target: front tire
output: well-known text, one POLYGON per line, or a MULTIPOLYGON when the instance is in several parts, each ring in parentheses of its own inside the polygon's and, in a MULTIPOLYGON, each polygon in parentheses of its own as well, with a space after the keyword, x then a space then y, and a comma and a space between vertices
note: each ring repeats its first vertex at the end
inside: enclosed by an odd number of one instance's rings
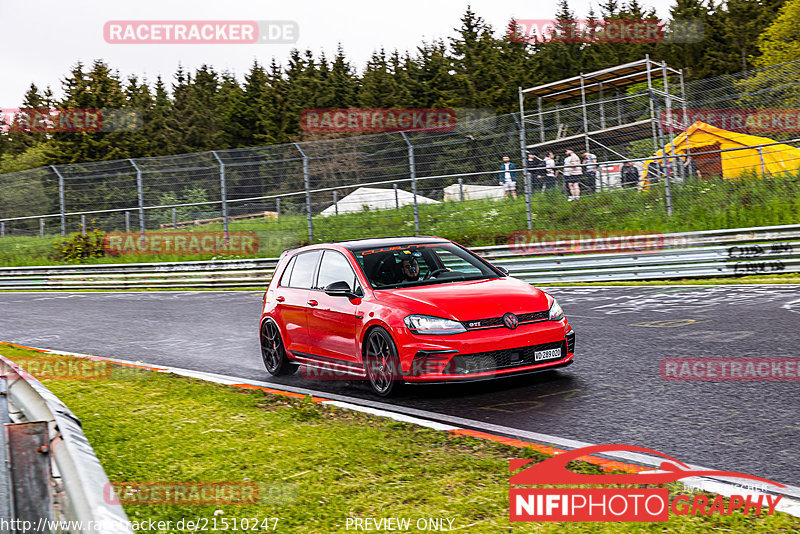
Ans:
POLYGON ((369 332, 365 341, 364 358, 365 370, 373 392, 379 396, 386 397, 398 393, 403 385, 399 356, 395 345, 389 333, 382 328, 376 327, 369 332))
POLYGON ((263 362, 266 369, 271 375, 276 376, 290 374, 297 370, 298 366, 292 363, 288 360, 278 327, 272 320, 268 319, 262 323, 260 337, 262 357, 263 362))

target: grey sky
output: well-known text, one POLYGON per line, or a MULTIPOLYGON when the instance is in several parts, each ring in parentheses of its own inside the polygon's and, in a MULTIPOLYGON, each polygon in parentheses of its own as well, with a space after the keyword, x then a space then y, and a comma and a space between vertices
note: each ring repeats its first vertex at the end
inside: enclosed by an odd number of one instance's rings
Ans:
MULTIPOLYGON (((356 0, 321 1, 289 0, 138 0, 125 2, 118 0, 0 0, 0 50, 0 107, 18 107, 31 81, 43 88, 49 84, 60 97, 62 79, 78 60, 89 64, 95 59, 103 59, 124 77, 130 74, 143 75, 152 82, 159 73, 168 83, 180 62, 189 71, 206 62, 219 71, 228 70, 241 77, 255 59, 267 65, 273 57, 284 64, 291 48, 310 49, 316 53, 323 51, 330 57, 339 42, 360 71, 373 51, 382 47, 386 49, 412 50, 423 41, 451 36, 468 4, 498 31, 513 17, 521 19, 552 19, 558 0, 407 0, 387 2, 356 0), (294 20, 299 24, 300 36, 296 45, 256 44, 240 45, 220 44, 216 45, 108 44, 103 39, 103 25, 108 20, 294 20)), ((579 17, 585 15, 590 5, 597 6, 598 1, 570 0, 571 7, 579 17)), ((645 4, 655 7, 660 18, 667 16, 671 0, 645 0, 645 4)))

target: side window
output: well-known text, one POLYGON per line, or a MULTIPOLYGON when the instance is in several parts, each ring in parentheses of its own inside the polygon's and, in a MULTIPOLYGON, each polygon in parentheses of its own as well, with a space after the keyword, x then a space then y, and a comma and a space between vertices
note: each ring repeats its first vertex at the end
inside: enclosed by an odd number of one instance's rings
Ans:
POLYGON ((308 289, 312 288, 314 272, 321 252, 317 250, 298 254, 296 257, 289 280, 289 287, 295 288, 308 289))
POLYGON ((285 287, 289 286, 289 282, 294 265, 296 259, 296 255, 290 259, 288 264, 281 277, 279 284, 281 287, 285 287))
POLYGON ((344 255, 336 251, 325 250, 320 267, 318 277, 317 287, 321 289, 334 282, 343 281, 347 282, 351 289, 355 291, 357 283, 355 273, 344 255))

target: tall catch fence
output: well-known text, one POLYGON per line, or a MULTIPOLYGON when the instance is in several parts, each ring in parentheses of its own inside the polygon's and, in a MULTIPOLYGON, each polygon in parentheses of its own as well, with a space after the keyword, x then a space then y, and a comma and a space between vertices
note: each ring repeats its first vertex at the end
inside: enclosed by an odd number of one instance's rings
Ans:
POLYGON ((534 125, 519 113, 458 122, 453 130, 390 133, 190 154, 61 165, 0 175, 0 255, 13 248, 43 246, 59 236, 80 230, 93 219, 101 230, 134 232, 182 229, 255 231, 260 237, 260 255, 270 255, 300 243, 391 235, 441 235, 472 245, 503 244, 511 233, 522 230, 584 230, 668 232, 795 223, 800 213, 800 82, 800 61, 764 69, 685 84, 654 76, 649 85, 641 83, 597 93, 581 104, 568 100, 542 108, 542 120, 534 125), (564 166, 565 149, 584 153, 586 129, 603 129, 602 141, 588 147, 598 164, 580 164, 581 199, 570 201, 567 185, 572 172, 564 166), (724 137, 661 149, 699 119, 723 130, 748 137, 724 137), (556 177, 526 164, 528 147, 541 159, 554 150, 556 177), (614 130, 615 126, 646 121, 655 113, 659 119, 638 130, 614 130), (501 170, 502 157, 508 156, 517 169, 501 170), (508 175, 516 183, 513 193, 500 184, 508 175), (686 105, 676 106, 678 89, 686 105), (635 170, 636 178, 625 167, 628 161, 635 170), (577 112, 582 104, 590 116, 577 112))

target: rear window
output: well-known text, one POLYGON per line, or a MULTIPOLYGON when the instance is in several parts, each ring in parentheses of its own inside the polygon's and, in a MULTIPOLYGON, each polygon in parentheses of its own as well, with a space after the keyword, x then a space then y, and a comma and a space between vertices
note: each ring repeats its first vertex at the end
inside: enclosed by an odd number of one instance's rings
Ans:
POLYGON ((290 259, 288 264, 282 275, 279 286, 285 287, 289 286, 289 281, 293 268, 296 259, 296 255, 290 259))
POLYGON ((298 254, 293 259, 293 263, 291 273, 289 277, 288 286, 293 288, 310 289, 313 284, 313 280, 316 267, 321 251, 317 250, 298 254))

